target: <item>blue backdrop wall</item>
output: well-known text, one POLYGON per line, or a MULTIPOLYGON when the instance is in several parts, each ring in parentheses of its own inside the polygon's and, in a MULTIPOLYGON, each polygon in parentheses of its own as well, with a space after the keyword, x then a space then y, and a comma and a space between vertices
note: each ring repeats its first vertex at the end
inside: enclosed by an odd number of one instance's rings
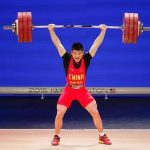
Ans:
MULTIPOLYGON (((60 58, 56 49, 52 43, 47 29, 33 29, 33 43, 18 44, 17 37, 10 31, 3 31, 3 25, 9 25, 16 19, 18 11, 31 11, 33 15, 33 24, 40 25, 52 23, 59 24, 81 24, 98 25, 102 23, 109 25, 122 25, 122 20, 124 12, 135 12, 139 13, 140 20, 144 23, 145 27, 150 25, 150 0, 121 0, 123 1, 117 0, 114 1, 110 0, 78 0, 74 1, 66 0, 29 0, 24 1, 16 0, 11 1, 5 0, 0 0, 0 15, 1 13, 0 22, 0 86, 63 86, 65 83, 65 76, 61 58, 60 58)), ((144 32, 139 38, 138 43, 134 45, 130 44, 122 44, 122 34, 121 30, 108 30, 104 41, 91 63, 91 65, 88 71, 87 80, 87 86, 124 86, 126 87, 131 86, 143 87, 141 86, 150 87, 150 46, 149 41, 150 33, 144 32)), ((99 29, 56 29, 56 31, 66 49, 70 51, 71 44, 76 41, 79 41, 83 43, 85 51, 88 51, 93 42, 99 33, 99 29)))

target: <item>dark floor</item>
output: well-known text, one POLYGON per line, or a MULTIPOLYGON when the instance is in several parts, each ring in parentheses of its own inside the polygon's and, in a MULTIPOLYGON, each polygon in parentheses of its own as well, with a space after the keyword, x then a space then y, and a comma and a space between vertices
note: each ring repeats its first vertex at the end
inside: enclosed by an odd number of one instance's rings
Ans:
MULTIPOLYGON (((54 128, 54 121, 56 113, 56 105, 58 96, 47 96, 43 99, 39 96, 0 96, 0 128, 6 129, 7 128, 54 128)), ((104 128, 112 128, 116 129, 120 128, 125 129, 123 128, 138 129, 150 129, 150 96, 135 96, 137 97, 129 96, 113 96, 106 100, 105 101, 104 97, 95 97, 97 102, 99 111, 103 120, 104 128)), ((91 116, 80 106, 78 102, 74 101, 71 107, 67 112, 64 118, 64 123, 63 128, 72 129, 91 128, 95 128, 93 124, 91 116)))

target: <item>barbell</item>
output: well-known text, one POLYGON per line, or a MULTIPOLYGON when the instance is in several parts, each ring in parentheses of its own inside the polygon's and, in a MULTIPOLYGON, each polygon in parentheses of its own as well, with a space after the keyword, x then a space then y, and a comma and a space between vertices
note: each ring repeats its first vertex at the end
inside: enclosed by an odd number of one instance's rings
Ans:
MULTIPOLYGON (((122 42, 125 43, 137 43, 138 38, 140 34, 144 31, 150 31, 150 27, 145 27, 144 28, 143 23, 140 22, 139 19, 138 13, 124 13, 123 20, 123 25, 119 26, 106 26, 106 28, 111 29, 121 29, 122 31, 122 42)), ((39 28, 48 28, 48 25, 36 25, 36 26, 32 24, 32 13, 30 12, 18 12, 17 17, 17 18, 11 26, 3 26, 3 29, 6 30, 10 30, 18 36, 18 42, 32 42, 32 29, 39 28)), ((99 28, 99 26, 95 25, 57 25, 54 27, 59 28, 99 28)))

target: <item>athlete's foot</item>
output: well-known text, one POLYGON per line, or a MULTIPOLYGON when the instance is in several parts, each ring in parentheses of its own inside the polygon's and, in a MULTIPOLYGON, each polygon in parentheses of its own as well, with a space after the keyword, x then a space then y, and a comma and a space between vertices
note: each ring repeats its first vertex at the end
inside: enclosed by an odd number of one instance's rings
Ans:
POLYGON ((51 140, 51 145, 54 146, 55 146, 59 145, 60 141, 60 137, 58 135, 54 135, 52 142, 51 140))
POLYGON ((110 140, 105 133, 103 136, 99 136, 99 143, 102 144, 111 145, 112 144, 110 140))

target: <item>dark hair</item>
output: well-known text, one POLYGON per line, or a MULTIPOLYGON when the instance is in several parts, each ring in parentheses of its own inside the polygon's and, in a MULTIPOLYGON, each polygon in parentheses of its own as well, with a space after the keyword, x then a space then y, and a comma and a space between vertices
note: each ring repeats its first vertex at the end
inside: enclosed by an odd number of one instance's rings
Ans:
POLYGON ((83 51, 83 45, 81 43, 77 42, 75 43, 73 43, 72 46, 72 50, 79 50, 83 51))

